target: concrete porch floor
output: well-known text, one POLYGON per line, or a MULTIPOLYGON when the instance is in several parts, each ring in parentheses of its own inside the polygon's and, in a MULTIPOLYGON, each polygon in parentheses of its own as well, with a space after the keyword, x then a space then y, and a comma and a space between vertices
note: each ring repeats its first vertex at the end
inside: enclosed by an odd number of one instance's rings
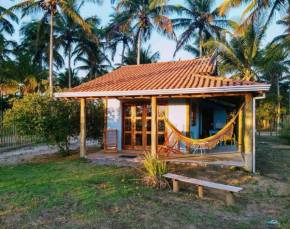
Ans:
MULTIPOLYGON (((169 162, 176 163, 196 164, 219 165, 244 167, 244 163, 243 154, 238 152, 237 146, 218 146, 211 150, 208 150, 202 155, 198 152, 194 154, 187 154, 181 155, 172 153, 166 158, 161 157, 161 159, 166 160, 169 162)), ((97 152, 86 155, 86 158, 92 160, 102 159, 102 160, 106 159, 113 160, 122 160, 134 162, 140 162, 144 156, 144 151, 138 150, 121 150, 117 153, 104 153, 102 150, 97 152), (119 158, 120 155, 137 156, 136 158, 119 158)))

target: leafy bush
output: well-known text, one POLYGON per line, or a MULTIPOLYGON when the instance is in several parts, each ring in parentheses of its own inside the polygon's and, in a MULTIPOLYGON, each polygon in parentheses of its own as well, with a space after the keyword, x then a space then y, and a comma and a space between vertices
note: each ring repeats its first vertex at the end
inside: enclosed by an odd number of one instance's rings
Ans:
POLYGON ((146 170, 145 174, 144 172, 144 177, 143 179, 146 185, 156 187, 159 189, 162 189, 166 187, 167 185, 166 180, 161 176, 165 174, 169 171, 169 168, 166 161, 163 161, 158 158, 153 157, 150 152, 146 152, 145 154, 145 158, 142 162, 146 170))
MULTIPOLYGON (((50 98, 49 96, 44 96, 36 94, 26 96, 22 99, 11 99, 12 108, 6 111, 4 117, 4 125, 7 126, 14 125, 20 135, 24 135, 37 136, 38 139, 50 145, 56 145, 64 156, 69 155, 69 139, 72 137, 78 137, 80 130, 80 105, 78 101, 67 101, 59 99, 50 98)), ((88 103, 88 115, 87 119, 88 133, 88 137, 94 136, 96 138, 101 136, 103 128, 103 105, 100 103, 92 103, 93 104, 88 103)))
MULTIPOLYGON (((87 101, 87 109, 86 123, 87 121, 86 130, 87 138, 98 139, 102 138, 103 137, 104 123, 104 105, 102 100, 98 100, 94 101, 90 100, 92 101, 87 101)), ((78 118, 78 122, 80 122, 79 116, 78 118)))
POLYGON ((290 143, 290 125, 288 124, 281 124, 281 128, 279 132, 279 136, 281 139, 285 139, 288 143, 289 145, 290 143))

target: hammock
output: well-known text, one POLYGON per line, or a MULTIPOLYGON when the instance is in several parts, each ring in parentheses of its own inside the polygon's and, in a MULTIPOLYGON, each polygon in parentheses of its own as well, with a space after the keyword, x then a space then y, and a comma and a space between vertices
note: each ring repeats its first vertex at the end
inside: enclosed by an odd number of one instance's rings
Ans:
POLYGON ((159 113, 164 119, 167 128, 171 130, 172 132, 171 137, 173 141, 181 141, 186 147, 191 148, 198 149, 211 149, 218 145, 220 141, 223 141, 232 137, 233 133, 234 125, 236 118, 237 118, 240 111, 244 106, 244 104, 243 103, 237 112, 234 116, 219 132, 212 136, 202 139, 193 139, 183 135, 183 133, 178 130, 165 116, 163 112, 159 109, 159 113))

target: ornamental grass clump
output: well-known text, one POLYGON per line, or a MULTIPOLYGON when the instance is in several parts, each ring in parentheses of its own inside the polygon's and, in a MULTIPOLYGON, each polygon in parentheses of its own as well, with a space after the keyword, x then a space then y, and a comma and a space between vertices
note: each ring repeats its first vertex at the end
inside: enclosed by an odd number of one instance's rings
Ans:
POLYGON ((148 152, 145 153, 145 159, 141 161, 144 167, 145 167, 146 171, 144 174, 143 180, 146 185, 155 187, 159 189, 164 189, 167 185, 166 179, 161 176, 165 174, 169 171, 169 168, 167 163, 168 162, 160 160, 157 155, 157 157, 154 157, 148 152))

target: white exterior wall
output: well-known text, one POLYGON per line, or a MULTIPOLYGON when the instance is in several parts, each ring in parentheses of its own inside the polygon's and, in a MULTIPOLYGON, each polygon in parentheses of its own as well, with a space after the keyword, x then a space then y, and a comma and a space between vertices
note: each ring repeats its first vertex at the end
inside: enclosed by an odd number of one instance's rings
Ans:
MULTIPOLYGON (((168 102, 168 118, 173 125, 180 131, 184 131, 185 134, 186 130, 186 99, 169 99, 168 102)), ((185 153, 186 151, 186 147, 182 144, 181 143, 180 150, 185 153)))
POLYGON ((121 101, 116 99, 108 99, 107 102, 107 129, 117 129, 118 131, 118 150, 121 150, 122 146, 122 131, 121 133, 122 127, 122 122, 121 120, 122 116, 121 105, 121 101))

